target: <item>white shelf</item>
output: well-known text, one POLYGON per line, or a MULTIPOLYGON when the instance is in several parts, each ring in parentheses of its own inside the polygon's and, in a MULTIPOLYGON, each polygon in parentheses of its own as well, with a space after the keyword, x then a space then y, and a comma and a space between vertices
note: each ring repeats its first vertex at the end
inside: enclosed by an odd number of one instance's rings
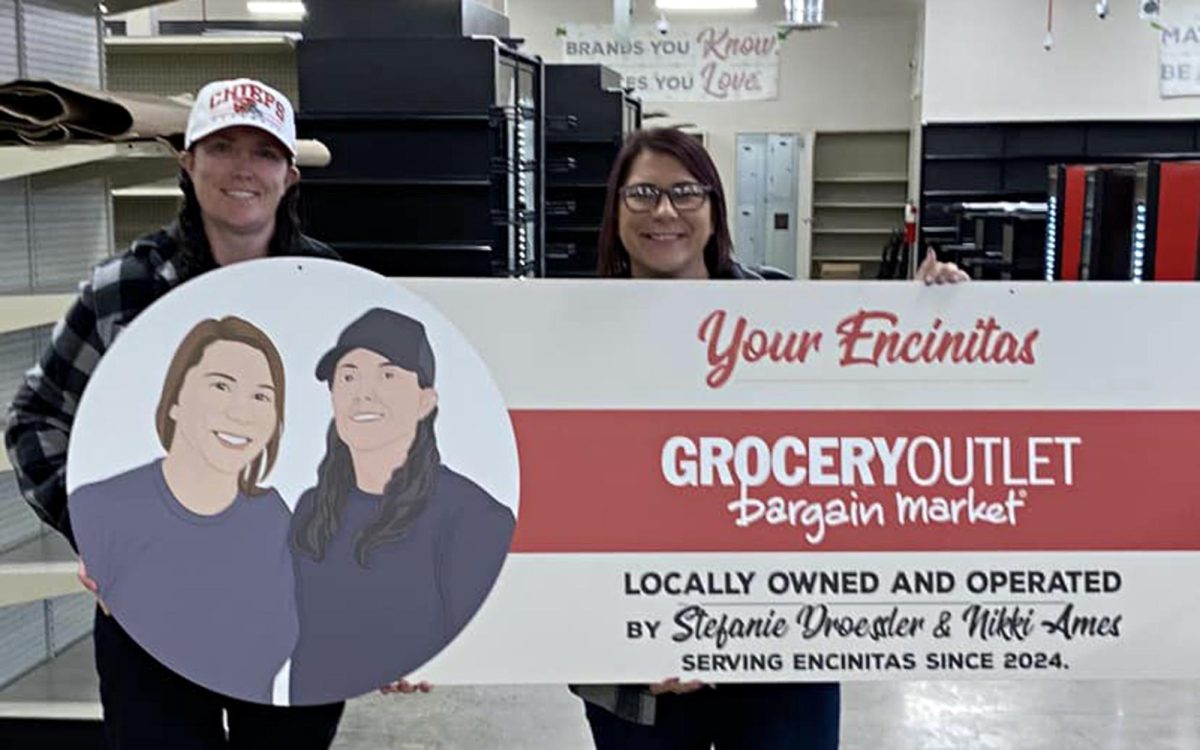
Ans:
POLYGON ((176 186, 141 185, 129 187, 113 189, 112 194, 114 198, 143 199, 147 198, 156 199, 179 199, 183 197, 181 189, 176 186))
POLYGON ((52 659, 27 673, 0 692, 0 719, 83 720, 101 720, 102 712, 99 696, 99 679, 95 670, 93 639, 89 635, 70 646, 52 659))
POLYGON ((866 184, 877 183, 881 184, 892 183, 908 184, 908 176, 903 174, 892 174, 888 175, 859 175, 835 177, 815 177, 813 182, 820 183, 866 184))
POLYGON ((36 146, 0 146, 0 181, 52 173, 57 173, 65 179, 82 179, 95 176, 110 177, 115 187, 152 182, 167 178, 179 171, 177 155, 169 145, 156 141, 135 141, 120 143, 71 144, 36 146))
POLYGON ((56 323, 65 313, 75 297, 72 293, 71 294, 0 295, 0 334, 56 323))
POLYGON ((107 9, 109 15, 122 14, 131 11, 154 6, 166 4, 172 0, 104 0, 104 5, 107 9))
POLYGON ((835 263, 839 262, 854 263, 879 263, 883 261, 880 255, 818 255, 813 255, 813 261, 820 263, 835 263))
POLYGON ((274 33, 228 33, 197 35, 179 35, 106 37, 105 49, 117 51, 128 50, 140 53, 155 52, 178 54, 182 52, 217 53, 230 51, 245 52, 250 48, 263 49, 278 48, 282 50, 294 48, 299 40, 300 34, 274 33))
POLYGON ((905 204, 901 202, 815 202, 812 207, 817 208, 850 209, 894 209, 901 210, 905 208, 905 204))
POLYGON ((872 228, 814 228, 812 231, 814 235, 839 235, 862 236, 887 236, 892 234, 894 230, 890 229, 872 228))
POLYGON ((85 591, 77 578, 77 557, 65 539, 56 532, 36 539, 0 556, 0 607, 46 599, 85 591))

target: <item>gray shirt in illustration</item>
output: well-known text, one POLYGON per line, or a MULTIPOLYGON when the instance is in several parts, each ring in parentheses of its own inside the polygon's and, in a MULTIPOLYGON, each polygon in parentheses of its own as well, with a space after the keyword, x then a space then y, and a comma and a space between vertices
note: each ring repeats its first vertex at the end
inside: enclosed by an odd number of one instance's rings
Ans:
POLYGON ((290 512, 274 489, 251 497, 241 492, 226 510, 210 517, 187 510, 171 493, 158 460, 102 481, 76 489, 71 498, 71 514, 80 553, 104 601, 131 636, 157 659, 186 678, 235 698, 270 704, 273 678, 291 654, 299 635, 294 598, 293 562, 288 544, 290 512))

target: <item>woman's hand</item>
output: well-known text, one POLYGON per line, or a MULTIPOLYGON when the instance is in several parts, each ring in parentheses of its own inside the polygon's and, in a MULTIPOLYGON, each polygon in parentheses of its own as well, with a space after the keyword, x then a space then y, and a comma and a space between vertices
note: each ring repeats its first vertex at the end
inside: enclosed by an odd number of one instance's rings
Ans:
POLYGON ((970 276, 954 263, 945 263, 938 261, 933 249, 929 248, 925 257, 916 272, 916 280, 924 282, 926 285, 964 282, 970 280, 970 276))
POLYGON ((705 686, 702 681, 695 680, 682 683, 678 677, 672 677, 660 682, 649 685, 649 689, 652 695, 673 694, 685 694, 694 692, 705 686))
POLYGON ((432 689, 430 683, 424 681, 414 684, 403 679, 384 686, 380 689, 380 693, 387 695, 396 693, 409 694, 418 692, 425 693, 429 693, 432 689))
POLYGON ((98 594, 98 585, 95 580, 88 576, 86 565, 80 557, 77 572, 77 577, 83 587, 92 593, 95 597, 103 613, 108 616, 111 616, 111 612, 98 594))

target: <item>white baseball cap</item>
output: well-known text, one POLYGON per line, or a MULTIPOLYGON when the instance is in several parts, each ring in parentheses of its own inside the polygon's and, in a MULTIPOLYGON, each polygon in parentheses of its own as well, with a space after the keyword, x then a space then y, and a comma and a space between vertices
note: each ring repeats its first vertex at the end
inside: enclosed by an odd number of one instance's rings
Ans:
POLYGON ((293 106, 288 98, 275 89, 253 79, 243 78, 209 82, 200 91, 189 115, 184 144, 185 150, 189 149, 198 141, 220 130, 240 126, 257 128, 274 136, 294 159, 297 155, 296 132, 293 106))

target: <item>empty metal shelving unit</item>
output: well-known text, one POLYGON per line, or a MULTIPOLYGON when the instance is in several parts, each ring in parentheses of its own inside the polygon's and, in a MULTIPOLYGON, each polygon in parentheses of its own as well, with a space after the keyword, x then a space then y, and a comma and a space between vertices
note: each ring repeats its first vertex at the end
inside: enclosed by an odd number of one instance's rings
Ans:
POLYGON ((543 65, 540 58, 522 53, 502 40, 508 31, 506 17, 468 0, 425 0, 409 3, 365 1, 360 4, 317 0, 311 2, 298 57, 301 110, 298 126, 302 136, 321 139, 335 155, 330 167, 305 173, 303 208, 307 231, 336 248, 344 259, 386 275, 485 276, 540 276, 544 274, 543 183, 543 65))
POLYGON ((598 65, 546 65, 546 256, 547 276, 590 276, 596 273, 598 236, 603 218, 606 183, 611 168, 626 136, 641 126, 642 109, 639 99, 621 88, 620 75, 614 70, 598 65))

